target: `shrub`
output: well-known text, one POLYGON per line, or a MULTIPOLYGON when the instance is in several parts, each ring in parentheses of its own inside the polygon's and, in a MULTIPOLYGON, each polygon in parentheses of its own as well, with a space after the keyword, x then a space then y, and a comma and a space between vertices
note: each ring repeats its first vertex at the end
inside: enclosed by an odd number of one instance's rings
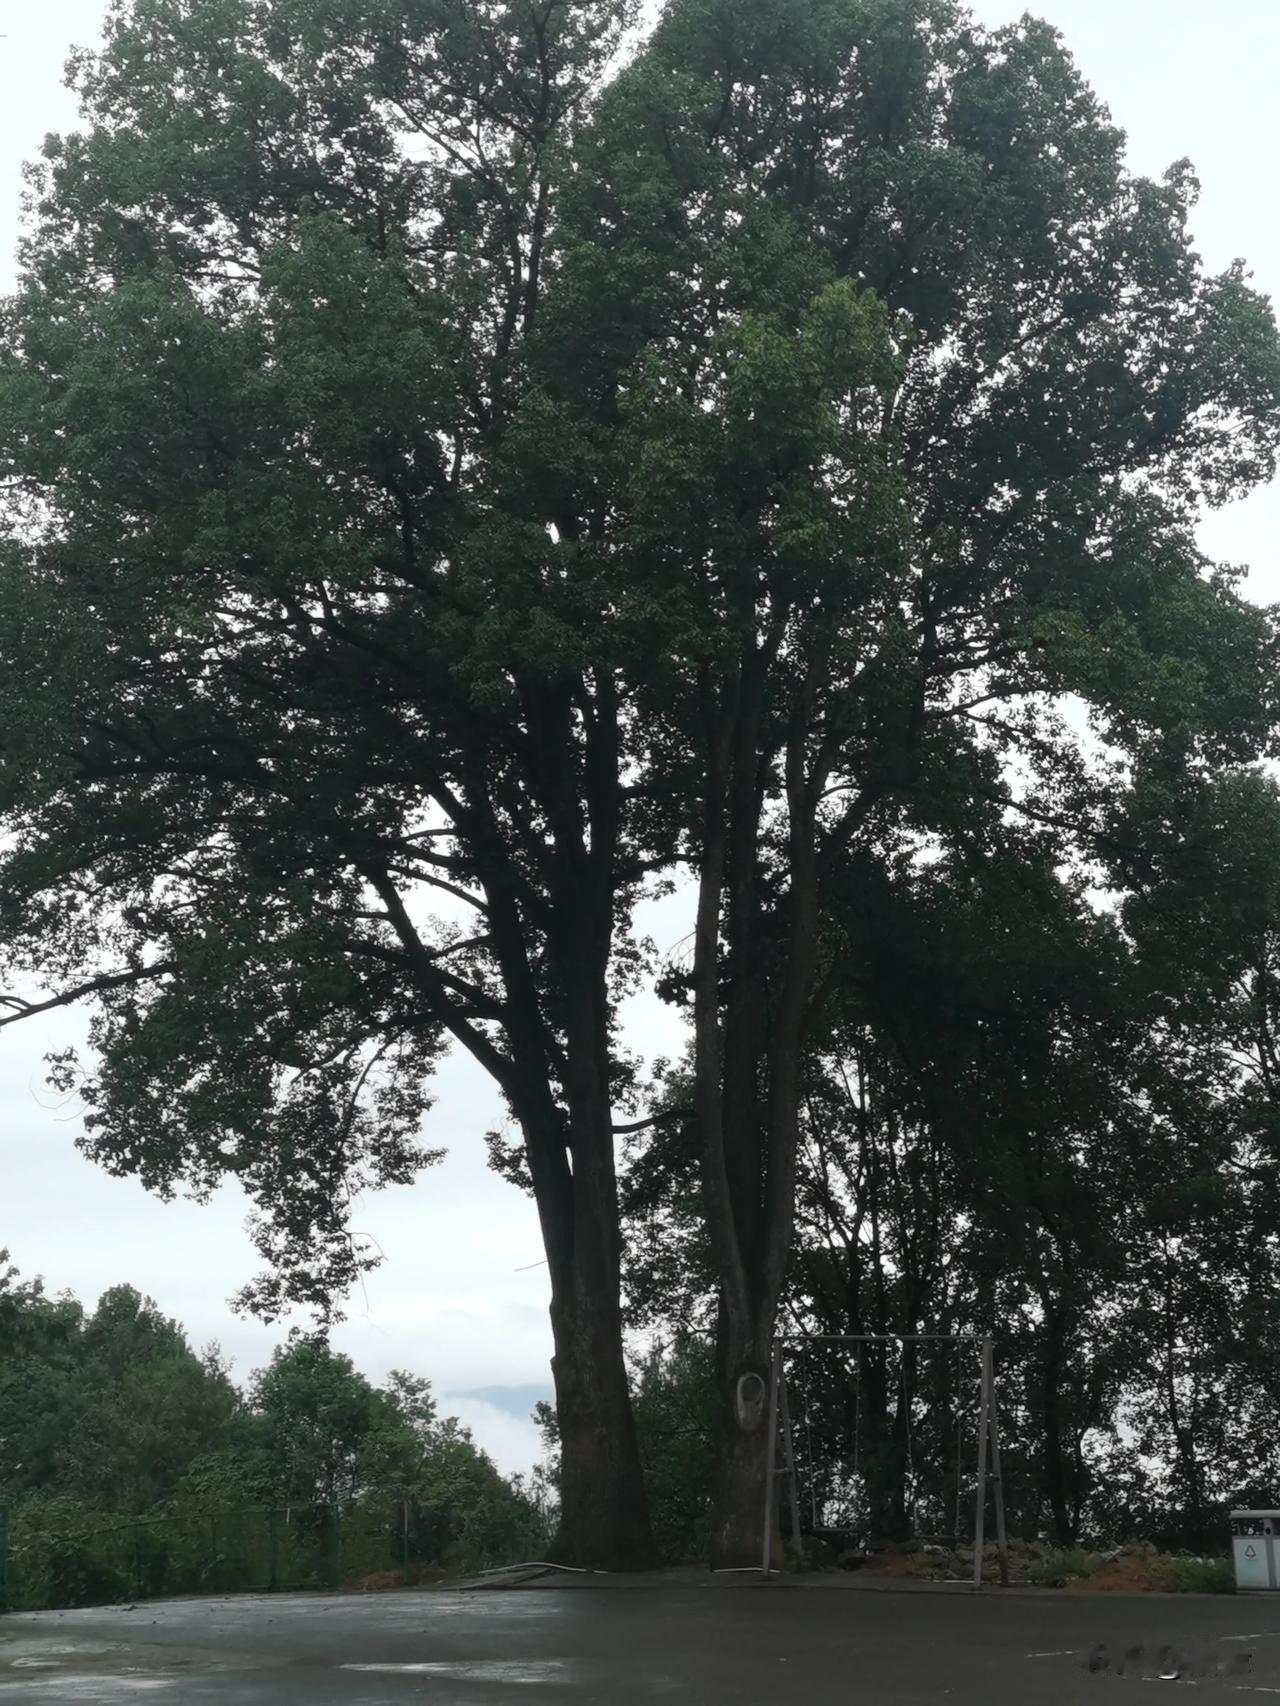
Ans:
POLYGON ((1077 1548, 1053 1551, 1034 1568, 1031 1579, 1036 1586, 1065 1588, 1072 1581, 1084 1579, 1095 1574, 1104 1567, 1107 1560, 1103 1555, 1077 1548))
POLYGON ((1167 1571, 1170 1591, 1192 1593, 1224 1594, 1235 1592, 1234 1568, 1228 1556, 1199 1556, 1180 1554, 1165 1558, 1160 1561, 1167 1571))

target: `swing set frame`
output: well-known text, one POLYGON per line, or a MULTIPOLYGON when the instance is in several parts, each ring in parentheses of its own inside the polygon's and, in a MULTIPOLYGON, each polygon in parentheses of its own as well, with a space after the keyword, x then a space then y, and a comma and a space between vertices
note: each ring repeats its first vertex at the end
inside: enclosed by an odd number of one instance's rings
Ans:
POLYGON ((768 1405, 768 1435, 762 1571, 767 1576, 772 1568, 778 1489, 777 1449, 781 1430, 784 1455, 783 1468, 788 1477, 794 1528, 793 1543, 798 1560, 804 1562, 804 1552, 799 1530, 799 1505, 794 1442, 783 1354, 787 1346, 850 1345, 873 1343, 938 1343, 980 1346, 981 1372, 977 1426, 978 1458, 974 1531, 974 1590, 982 1590, 986 1508, 988 1484, 993 1492, 1000 1585, 1008 1586, 1008 1553, 1001 1465, 999 1420, 994 1377, 994 1336, 971 1334, 873 1334, 817 1335, 792 1334, 776 1336, 772 1343, 768 1405))

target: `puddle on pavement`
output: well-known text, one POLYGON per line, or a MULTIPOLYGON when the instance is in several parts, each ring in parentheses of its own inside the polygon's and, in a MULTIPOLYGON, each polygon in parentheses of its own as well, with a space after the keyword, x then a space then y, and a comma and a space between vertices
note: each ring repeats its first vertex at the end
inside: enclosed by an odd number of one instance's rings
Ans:
POLYGON ((546 1684, 564 1680, 570 1668, 566 1661, 514 1661, 476 1660, 470 1661, 371 1662, 342 1664, 339 1668, 344 1671, 385 1674, 440 1676, 462 1681, 469 1680, 517 1685, 546 1684))
POLYGON ((18 1635, 0 1640, 0 1697, 14 1687, 17 1675, 25 1677, 27 1687, 57 1678, 72 1699, 72 1690, 86 1686, 105 1686, 108 1682, 137 1691, 168 1686, 193 1669, 202 1673, 275 1668, 289 1661, 276 1655, 189 1647, 28 1639, 18 1635))
POLYGON ((6 1663, 23 1664, 30 1662, 60 1663, 75 1657, 97 1658, 121 1650, 121 1643, 108 1642, 53 1640, 6 1634, 0 1636, 0 1668, 6 1663), (5 1657, 9 1651, 20 1651, 24 1657, 9 1660, 5 1657))
POLYGON ((45 1675, 21 1681, 0 1679, 0 1704, 8 1697, 25 1702, 43 1699, 70 1706, 117 1706, 140 1695, 171 1687, 174 1678, 118 1675, 106 1676, 78 1676, 62 1673, 56 1676, 45 1675), (10 1693, 20 1686, 23 1692, 19 1695, 10 1693))

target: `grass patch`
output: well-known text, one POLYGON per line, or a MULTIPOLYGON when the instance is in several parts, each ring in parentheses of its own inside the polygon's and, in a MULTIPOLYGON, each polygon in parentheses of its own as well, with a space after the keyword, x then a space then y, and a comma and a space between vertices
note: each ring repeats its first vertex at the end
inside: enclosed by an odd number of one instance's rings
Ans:
POLYGON ((1172 1555, 1157 1560, 1168 1577, 1168 1591, 1192 1593, 1229 1594, 1235 1591, 1234 1570, 1230 1559, 1225 1556, 1204 1557, 1188 1555, 1172 1555))
POLYGON ((1030 1576, 1034 1584, 1041 1587, 1064 1588, 1074 1581, 1086 1579, 1104 1567, 1106 1560, 1103 1555, 1077 1548, 1054 1551, 1036 1565, 1030 1576))
POLYGON ((1064 1549, 1051 1553, 1034 1568, 1031 1579, 1038 1586, 1050 1588, 1074 1588, 1085 1591, 1154 1592, 1229 1594, 1235 1591, 1234 1574, 1230 1558, 1223 1556, 1204 1557, 1189 1554, 1145 1555, 1126 1553, 1113 1555, 1079 1549, 1064 1549))

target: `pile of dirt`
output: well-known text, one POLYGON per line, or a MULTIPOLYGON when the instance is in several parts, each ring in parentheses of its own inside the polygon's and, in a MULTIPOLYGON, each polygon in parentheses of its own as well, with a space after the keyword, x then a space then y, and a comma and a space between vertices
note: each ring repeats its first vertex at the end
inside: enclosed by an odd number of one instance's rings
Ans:
MULTIPOLYGON (((972 1580, 974 1572, 974 1548, 949 1540, 940 1539, 935 1541, 873 1542, 862 1552, 848 1551, 840 1557, 840 1565, 878 1579, 888 1579, 938 1582, 972 1580)), ((1034 1581, 1048 1551, 1041 1543, 1010 1540, 1008 1547, 1009 1583, 1027 1585, 1034 1581)), ((986 1580, 997 1580, 999 1575, 999 1557, 994 1543, 988 1542, 983 1551, 983 1575, 986 1580)))
MULTIPOLYGON (((1044 1542, 1011 1539, 1008 1544, 1008 1580, 1010 1585, 1056 1587, 1076 1593, 1155 1592, 1176 1591, 1180 1586, 1176 1564, 1148 1541, 1133 1541, 1109 1551, 1059 1551, 1044 1542)), ((872 1541, 861 1548, 847 1548, 836 1561, 840 1567, 879 1579, 928 1582, 971 1580, 974 1572, 973 1547, 940 1537, 936 1540, 872 1541)), ((999 1561, 995 1545, 988 1541, 983 1550, 983 1580, 989 1582, 999 1580, 999 1561)))
POLYGON ((385 1592, 411 1587, 434 1586, 446 1578, 446 1571, 434 1566, 420 1566, 411 1571, 408 1578, 403 1570, 390 1570, 370 1573, 343 1581, 340 1592, 349 1593, 385 1592))
POLYGON ((862 1574, 879 1578, 906 1580, 937 1580, 947 1561, 923 1552, 906 1553, 898 1551, 887 1551, 868 1558, 862 1568, 862 1574))
POLYGON ((1110 1592, 1137 1593, 1170 1591, 1174 1585, 1168 1560, 1155 1555, 1128 1553, 1104 1562, 1097 1570, 1069 1581, 1065 1591, 1076 1593, 1103 1593, 1110 1592))

